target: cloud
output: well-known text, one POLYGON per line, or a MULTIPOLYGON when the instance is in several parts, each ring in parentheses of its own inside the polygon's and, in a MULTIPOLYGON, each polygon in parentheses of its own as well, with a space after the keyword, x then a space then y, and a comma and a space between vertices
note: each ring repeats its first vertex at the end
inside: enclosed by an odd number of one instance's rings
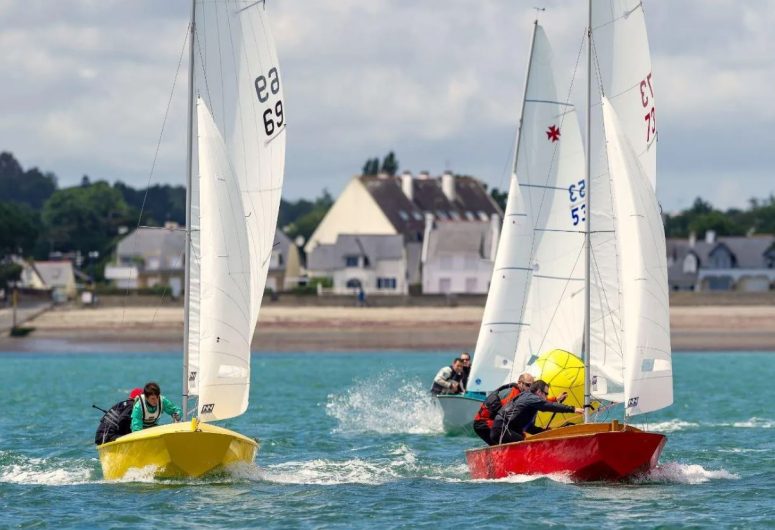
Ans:
MULTIPOLYGON (((403 168, 439 172, 446 168, 479 176, 493 186, 505 187, 521 101, 530 34, 535 13, 528 5, 505 0, 428 0, 421 2, 406 0, 267 0, 285 82, 289 134, 285 192, 287 197, 314 196, 325 186, 336 194, 367 159, 395 149, 403 168)), ((0 0, 2 67, 7 81, 0 88, 0 149, 13 151, 25 166, 35 165, 58 174, 63 185, 75 184, 82 174, 144 186, 153 160, 188 21, 189 0, 101 0, 0 0)), ((775 114, 769 93, 775 84, 775 35, 775 0, 651 2, 645 4, 658 95, 660 196, 667 209, 691 203, 695 195, 708 196, 723 188, 720 198, 743 205, 749 196, 765 196, 775 190, 771 168, 775 162, 771 130, 775 114)), ((572 100, 581 103, 585 69, 581 47, 586 17, 583 3, 549 0, 541 19, 553 46, 561 91, 573 84, 572 100)), ((185 74, 180 73, 153 181, 182 183, 185 164, 185 74)))

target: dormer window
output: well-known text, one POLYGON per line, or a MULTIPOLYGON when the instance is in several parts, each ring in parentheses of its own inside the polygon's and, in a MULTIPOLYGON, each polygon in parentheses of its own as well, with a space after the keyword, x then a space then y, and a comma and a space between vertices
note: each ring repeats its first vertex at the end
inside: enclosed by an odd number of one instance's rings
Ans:
POLYGON ((355 255, 350 255, 352 256, 345 256, 345 266, 349 268, 355 268, 359 266, 359 256, 355 255))

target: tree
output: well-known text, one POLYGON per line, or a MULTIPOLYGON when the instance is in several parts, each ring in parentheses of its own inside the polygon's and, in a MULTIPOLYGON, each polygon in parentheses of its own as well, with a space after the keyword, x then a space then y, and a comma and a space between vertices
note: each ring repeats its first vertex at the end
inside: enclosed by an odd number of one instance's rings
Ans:
POLYGON ((504 213, 506 209, 506 205, 508 194, 509 193, 505 191, 501 191, 497 188, 493 188, 490 192, 491 197, 499 206, 504 213))
POLYGON ((36 167, 25 172, 12 153, 2 152, 0 156, 0 201, 23 203, 28 205, 34 209, 39 209, 57 188, 56 177, 51 173, 42 174, 36 167))
POLYGON ((391 176, 395 176, 398 171, 399 167, 398 160, 397 160, 393 151, 391 151, 384 157, 381 168, 381 172, 385 173, 391 176))
POLYGON ((117 235, 118 227, 129 223, 129 208, 119 192, 103 180, 87 186, 77 186, 56 191, 43 206, 42 217, 45 232, 44 236, 49 243, 51 250, 66 251, 79 251, 83 254, 96 250, 103 256, 110 254, 117 235))
POLYGON ((377 158, 367 159, 367 160, 363 167, 363 175, 377 175, 379 171, 379 159, 377 158))
POLYGON ((40 220, 38 214, 25 204, 5 203, 0 203, 0 255, 32 253, 40 231, 40 220))

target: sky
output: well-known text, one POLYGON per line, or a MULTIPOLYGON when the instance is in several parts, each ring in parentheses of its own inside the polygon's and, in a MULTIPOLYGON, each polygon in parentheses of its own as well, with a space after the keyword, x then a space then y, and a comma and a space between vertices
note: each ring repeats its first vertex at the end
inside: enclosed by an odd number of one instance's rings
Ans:
MULTIPOLYGON (((284 198, 315 198, 326 187, 335 197, 369 158, 395 151, 402 171, 470 174, 501 190, 507 186, 520 107, 535 4, 546 8, 539 18, 552 42, 560 89, 583 84, 584 68, 573 76, 584 32, 586 3, 579 0, 478 0, 266 0, 284 79, 288 132, 284 198)), ((0 151, 11 151, 25 168, 34 167, 57 174, 61 188, 78 183, 83 175, 112 182, 119 180, 139 188, 152 184, 184 184, 186 64, 178 68, 190 14, 190 0, 0 0, 0 151)), ((644 0, 652 58, 659 120, 658 195, 664 209, 670 213, 690 206, 698 195, 720 208, 745 207, 751 197, 763 198, 775 193, 775 104, 775 0, 644 0)))

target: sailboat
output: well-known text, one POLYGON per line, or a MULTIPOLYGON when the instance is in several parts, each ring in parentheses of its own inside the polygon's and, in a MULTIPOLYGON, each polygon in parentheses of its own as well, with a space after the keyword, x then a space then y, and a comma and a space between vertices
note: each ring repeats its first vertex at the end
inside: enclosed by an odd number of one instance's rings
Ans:
MULTIPOLYGON (((589 5, 586 167, 575 184, 548 181, 538 207, 549 211, 546 218, 534 217, 534 233, 526 288, 525 323, 518 332, 514 370, 530 369, 542 352, 558 349, 584 354, 584 423, 549 430, 519 442, 466 451, 467 462, 473 478, 498 478, 513 474, 565 473, 577 480, 621 480, 655 467, 666 441, 665 435, 644 431, 625 423, 629 417, 667 407, 672 403, 672 374, 665 239, 655 188, 656 128, 653 83, 642 3, 638 0, 591 0, 589 5), (593 398, 624 405, 624 422, 593 423, 590 408, 593 398), (592 107, 592 64, 599 75, 600 106, 592 107), (600 117, 600 152, 592 154, 592 125, 600 117), (566 227, 555 213, 566 215, 566 227)), ((531 141, 523 122, 519 143, 531 141)), ((532 106, 529 78, 524 107, 532 106)))
POLYGON ((183 372, 183 421, 135 432, 97 447, 105 479, 120 479, 128 470, 152 468, 155 477, 197 477, 235 463, 254 461, 258 448, 257 440, 209 422, 236 417, 247 411, 250 382, 250 346, 257 322, 273 245, 283 178, 286 136, 283 90, 274 42, 270 32, 264 2, 249 1, 221 2, 193 1, 189 37, 188 156, 185 303, 183 372))
MULTIPOLYGON (((444 414, 443 419, 446 431, 470 428, 475 414, 488 393, 505 384, 516 380, 514 357, 519 338, 531 330, 525 316, 529 281, 534 281, 535 318, 545 319, 549 307, 554 309, 556 322, 562 322, 562 341, 556 346, 572 351, 579 351, 581 344, 580 333, 582 324, 577 317, 582 314, 582 296, 567 296, 560 305, 561 296, 568 291, 563 283, 555 281, 557 270, 566 271, 570 265, 579 261, 583 246, 578 229, 571 233, 550 230, 553 224, 576 227, 583 223, 583 210, 569 208, 567 198, 551 191, 551 187, 566 189, 578 183, 583 172, 583 146, 574 106, 560 101, 554 78, 551 47, 543 29, 536 20, 532 36, 519 129, 501 235, 499 240, 489 289, 465 395, 438 395, 444 414), (533 270, 531 264, 541 262, 541 270, 533 270)), ((570 294, 574 294, 580 287, 572 284, 570 294)))

